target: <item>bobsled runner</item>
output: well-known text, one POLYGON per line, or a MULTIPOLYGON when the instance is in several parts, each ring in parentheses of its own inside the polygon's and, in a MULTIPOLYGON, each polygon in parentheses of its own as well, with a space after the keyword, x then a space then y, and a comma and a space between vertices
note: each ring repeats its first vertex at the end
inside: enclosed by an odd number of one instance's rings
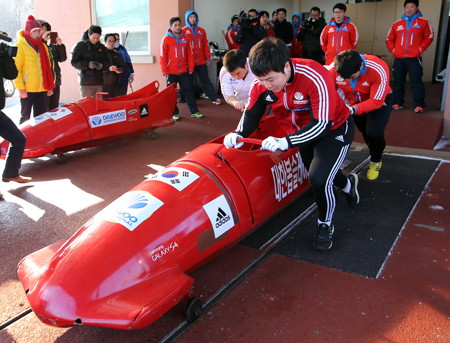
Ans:
POLYGON ((225 149, 222 136, 193 150, 124 194, 93 217, 70 238, 56 243, 27 256, 19 263, 18 274, 32 309, 42 322, 59 327, 87 325, 129 330, 142 328, 150 324, 182 300, 187 304, 186 313, 189 320, 196 319, 201 309, 201 300, 194 297, 192 272, 236 244, 304 193, 309 187, 307 174, 298 149, 273 152, 259 149, 263 138, 270 136, 280 137, 287 134, 272 116, 264 118, 253 135, 242 140, 245 144, 239 149, 225 149))
MULTIPOLYGON (((97 93, 97 99, 86 97, 76 102, 62 106, 31 119, 20 125, 20 129, 27 138, 23 158, 34 158, 43 156, 49 153, 57 155, 61 164, 67 163, 67 157, 64 152, 90 147, 108 144, 117 141, 149 133, 155 138, 154 130, 159 127, 173 125, 172 113, 176 103, 176 94, 175 87, 169 87, 158 93, 159 83, 156 81, 143 88, 127 95, 103 100, 98 98, 102 93, 97 93)), ((9 142, 0 140, 2 158, 4 159, 8 150, 9 142)))

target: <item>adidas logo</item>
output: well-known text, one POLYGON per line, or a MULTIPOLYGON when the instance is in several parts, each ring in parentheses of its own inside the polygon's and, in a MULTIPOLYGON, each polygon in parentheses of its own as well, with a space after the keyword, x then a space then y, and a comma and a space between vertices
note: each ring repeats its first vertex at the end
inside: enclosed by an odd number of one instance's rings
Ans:
POLYGON ((148 113, 145 107, 142 109, 142 110, 141 114, 143 115, 148 114, 148 113))
POLYGON ((273 102, 274 100, 269 96, 271 95, 266 95, 268 96, 264 99, 267 101, 273 102))
POLYGON ((369 86, 368 82, 366 81, 361 85, 365 86, 369 86))
POLYGON ((335 139, 342 142, 343 144, 344 142, 344 140, 343 135, 339 135, 338 137, 337 135, 335 139))
POLYGON ((216 225, 215 223, 216 228, 217 228, 224 224, 228 221, 230 220, 230 216, 225 213, 227 212, 223 211, 219 206, 216 221, 216 225))

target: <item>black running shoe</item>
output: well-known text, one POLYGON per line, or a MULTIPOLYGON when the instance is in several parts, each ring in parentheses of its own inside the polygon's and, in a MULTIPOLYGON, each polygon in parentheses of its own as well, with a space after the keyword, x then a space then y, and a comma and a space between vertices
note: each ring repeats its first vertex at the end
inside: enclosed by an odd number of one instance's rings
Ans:
POLYGON ((327 250, 331 248, 332 246, 332 238, 334 231, 334 225, 329 226, 326 224, 319 224, 317 230, 317 234, 315 244, 315 248, 318 250, 327 250))
POLYGON ((359 202, 359 195, 357 187, 358 185, 358 177, 355 173, 350 173, 347 177, 351 185, 351 188, 349 193, 343 193, 345 194, 348 206, 351 208, 355 207, 359 202))

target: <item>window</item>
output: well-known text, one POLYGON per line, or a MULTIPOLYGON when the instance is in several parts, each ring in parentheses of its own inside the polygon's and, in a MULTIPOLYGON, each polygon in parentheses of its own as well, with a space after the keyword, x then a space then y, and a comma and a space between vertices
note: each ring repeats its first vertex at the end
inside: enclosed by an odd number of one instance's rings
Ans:
POLYGON ((130 55, 150 55, 150 49, 149 0, 130 0, 126 1, 120 0, 96 0, 92 2, 93 6, 93 16, 95 24, 102 27, 102 34, 111 33, 119 33, 120 37, 120 43, 126 47, 130 55))

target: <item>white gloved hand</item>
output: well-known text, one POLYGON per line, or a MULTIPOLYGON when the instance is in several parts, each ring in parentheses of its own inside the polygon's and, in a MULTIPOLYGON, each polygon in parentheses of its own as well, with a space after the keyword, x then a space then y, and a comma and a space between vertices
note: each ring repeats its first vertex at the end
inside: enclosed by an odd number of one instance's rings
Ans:
POLYGON ((349 109, 351 113, 349 114, 354 115, 355 113, 356 112, 354 107, 347 104, 346 105, 349 109))
POLYGON ((273 152, 277 150, 281 150, 283 151, 287 150, 289 146, 286 138, 276 138, 271 136, 263 140, 262 145, 262 150, 269 150, 273 152))
POLYGON ((227 149, 233 147, 237 149, 241 147, 244 143, 237 143, 237 140, 243 138, 242 136, 236 133, 229 133, 229 134, 225 136, 223 144, 224 144, 227 149))
POLYGON ((129 76, 129 83, 133 83, 134 79, 134 73, 131 73, 129 76))

